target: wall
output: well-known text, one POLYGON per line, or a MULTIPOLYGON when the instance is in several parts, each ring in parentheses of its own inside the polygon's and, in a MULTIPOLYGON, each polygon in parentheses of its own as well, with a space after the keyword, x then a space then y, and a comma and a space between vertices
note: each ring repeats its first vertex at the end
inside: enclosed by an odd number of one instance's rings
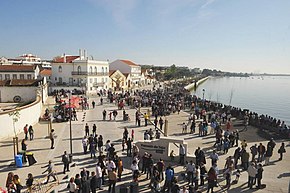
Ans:
MULTIPOLYGON (((41 111, 42 105, 40 96, 39 98, 38 96, 36 101, 30 104, 23 107, 18 108, 20 115, 19 121, 15 123, 15 127, 16 131, 17 134, 24 131, 23 130, 25 124, 32 125, 36 124, 38 122, 39 118, 41 115, 41 111)), ((0 138, 1 139, 11 137, 15 136, 14 135, 14 131, 12 117, 9 116, 9 113, 15 111, 13 110, 10 111, 0 112, 0 123, 5 123, 5 126, 1 127, 0 138)))
POLYGON ((21 102, 33 101, 36 99, 36 95, 38 87, 16 87, 12 86, 14 87, 0 87, 0 93, 1 91, 0 98, 1 96, 0 100, 2 103, 9 102, 13 102, 13 98, 16 96, 20 96, 21 98, 21 102))

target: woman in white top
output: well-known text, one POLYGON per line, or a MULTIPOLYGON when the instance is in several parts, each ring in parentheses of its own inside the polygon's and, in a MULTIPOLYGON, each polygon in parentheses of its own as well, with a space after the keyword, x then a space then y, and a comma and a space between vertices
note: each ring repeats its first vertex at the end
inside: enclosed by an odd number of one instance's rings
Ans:
POLYGON ((136 160, 133 160, 131 167, 132 172, 133 176, 132 174, 133 180, 134 181, 138 181, 139 173, 139 168, 136 160))
POLYGON ((72 193, 76 193, 77 191, 77 186, 74 181, 74 177, 71 177, 70 180, 68 187, 69 185, 68 189, 69 187, 69 192, 72 193))

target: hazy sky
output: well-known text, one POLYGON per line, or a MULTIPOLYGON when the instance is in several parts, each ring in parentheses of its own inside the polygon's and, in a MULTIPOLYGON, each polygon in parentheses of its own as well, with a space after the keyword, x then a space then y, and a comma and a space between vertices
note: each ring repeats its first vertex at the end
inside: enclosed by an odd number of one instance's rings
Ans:
POLYGON ((86 49, 89 54, 100 60, 128 59, 140 64, 167 65, 175 64, 181 66, 217 69, 228 71, 280 73, 290 73, 290 0, 284 0, 0 0, 0 56, 13 57, 26 53, 33 53, 45 59, 50 59, 63 53, 77 55, 79 48, 86 49))

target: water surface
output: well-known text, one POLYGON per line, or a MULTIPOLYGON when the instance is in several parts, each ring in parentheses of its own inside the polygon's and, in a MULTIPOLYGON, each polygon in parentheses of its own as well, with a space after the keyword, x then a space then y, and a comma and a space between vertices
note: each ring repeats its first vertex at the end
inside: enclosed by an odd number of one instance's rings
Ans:
POLYGON ((290 76, 254 76, 252 77, 243 78, 235 77, 210 78, 199 86, 195 93, 194 90, 192 93, 197 95, 202 98, 203 96, 203 88, 204 90, 204 96, 206 99, 216 101, 221 103, 238 107, 252 111, 256 112, 259 114, 266 114, 285 121, 290 126, 290 76))

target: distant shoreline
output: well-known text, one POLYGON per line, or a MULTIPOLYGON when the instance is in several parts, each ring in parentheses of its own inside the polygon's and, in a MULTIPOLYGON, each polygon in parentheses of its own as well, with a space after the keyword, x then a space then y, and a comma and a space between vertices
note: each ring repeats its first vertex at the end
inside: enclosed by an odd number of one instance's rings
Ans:
POLYGON ((248 76, 290 76, 290 74, 251 74, 248 76))

